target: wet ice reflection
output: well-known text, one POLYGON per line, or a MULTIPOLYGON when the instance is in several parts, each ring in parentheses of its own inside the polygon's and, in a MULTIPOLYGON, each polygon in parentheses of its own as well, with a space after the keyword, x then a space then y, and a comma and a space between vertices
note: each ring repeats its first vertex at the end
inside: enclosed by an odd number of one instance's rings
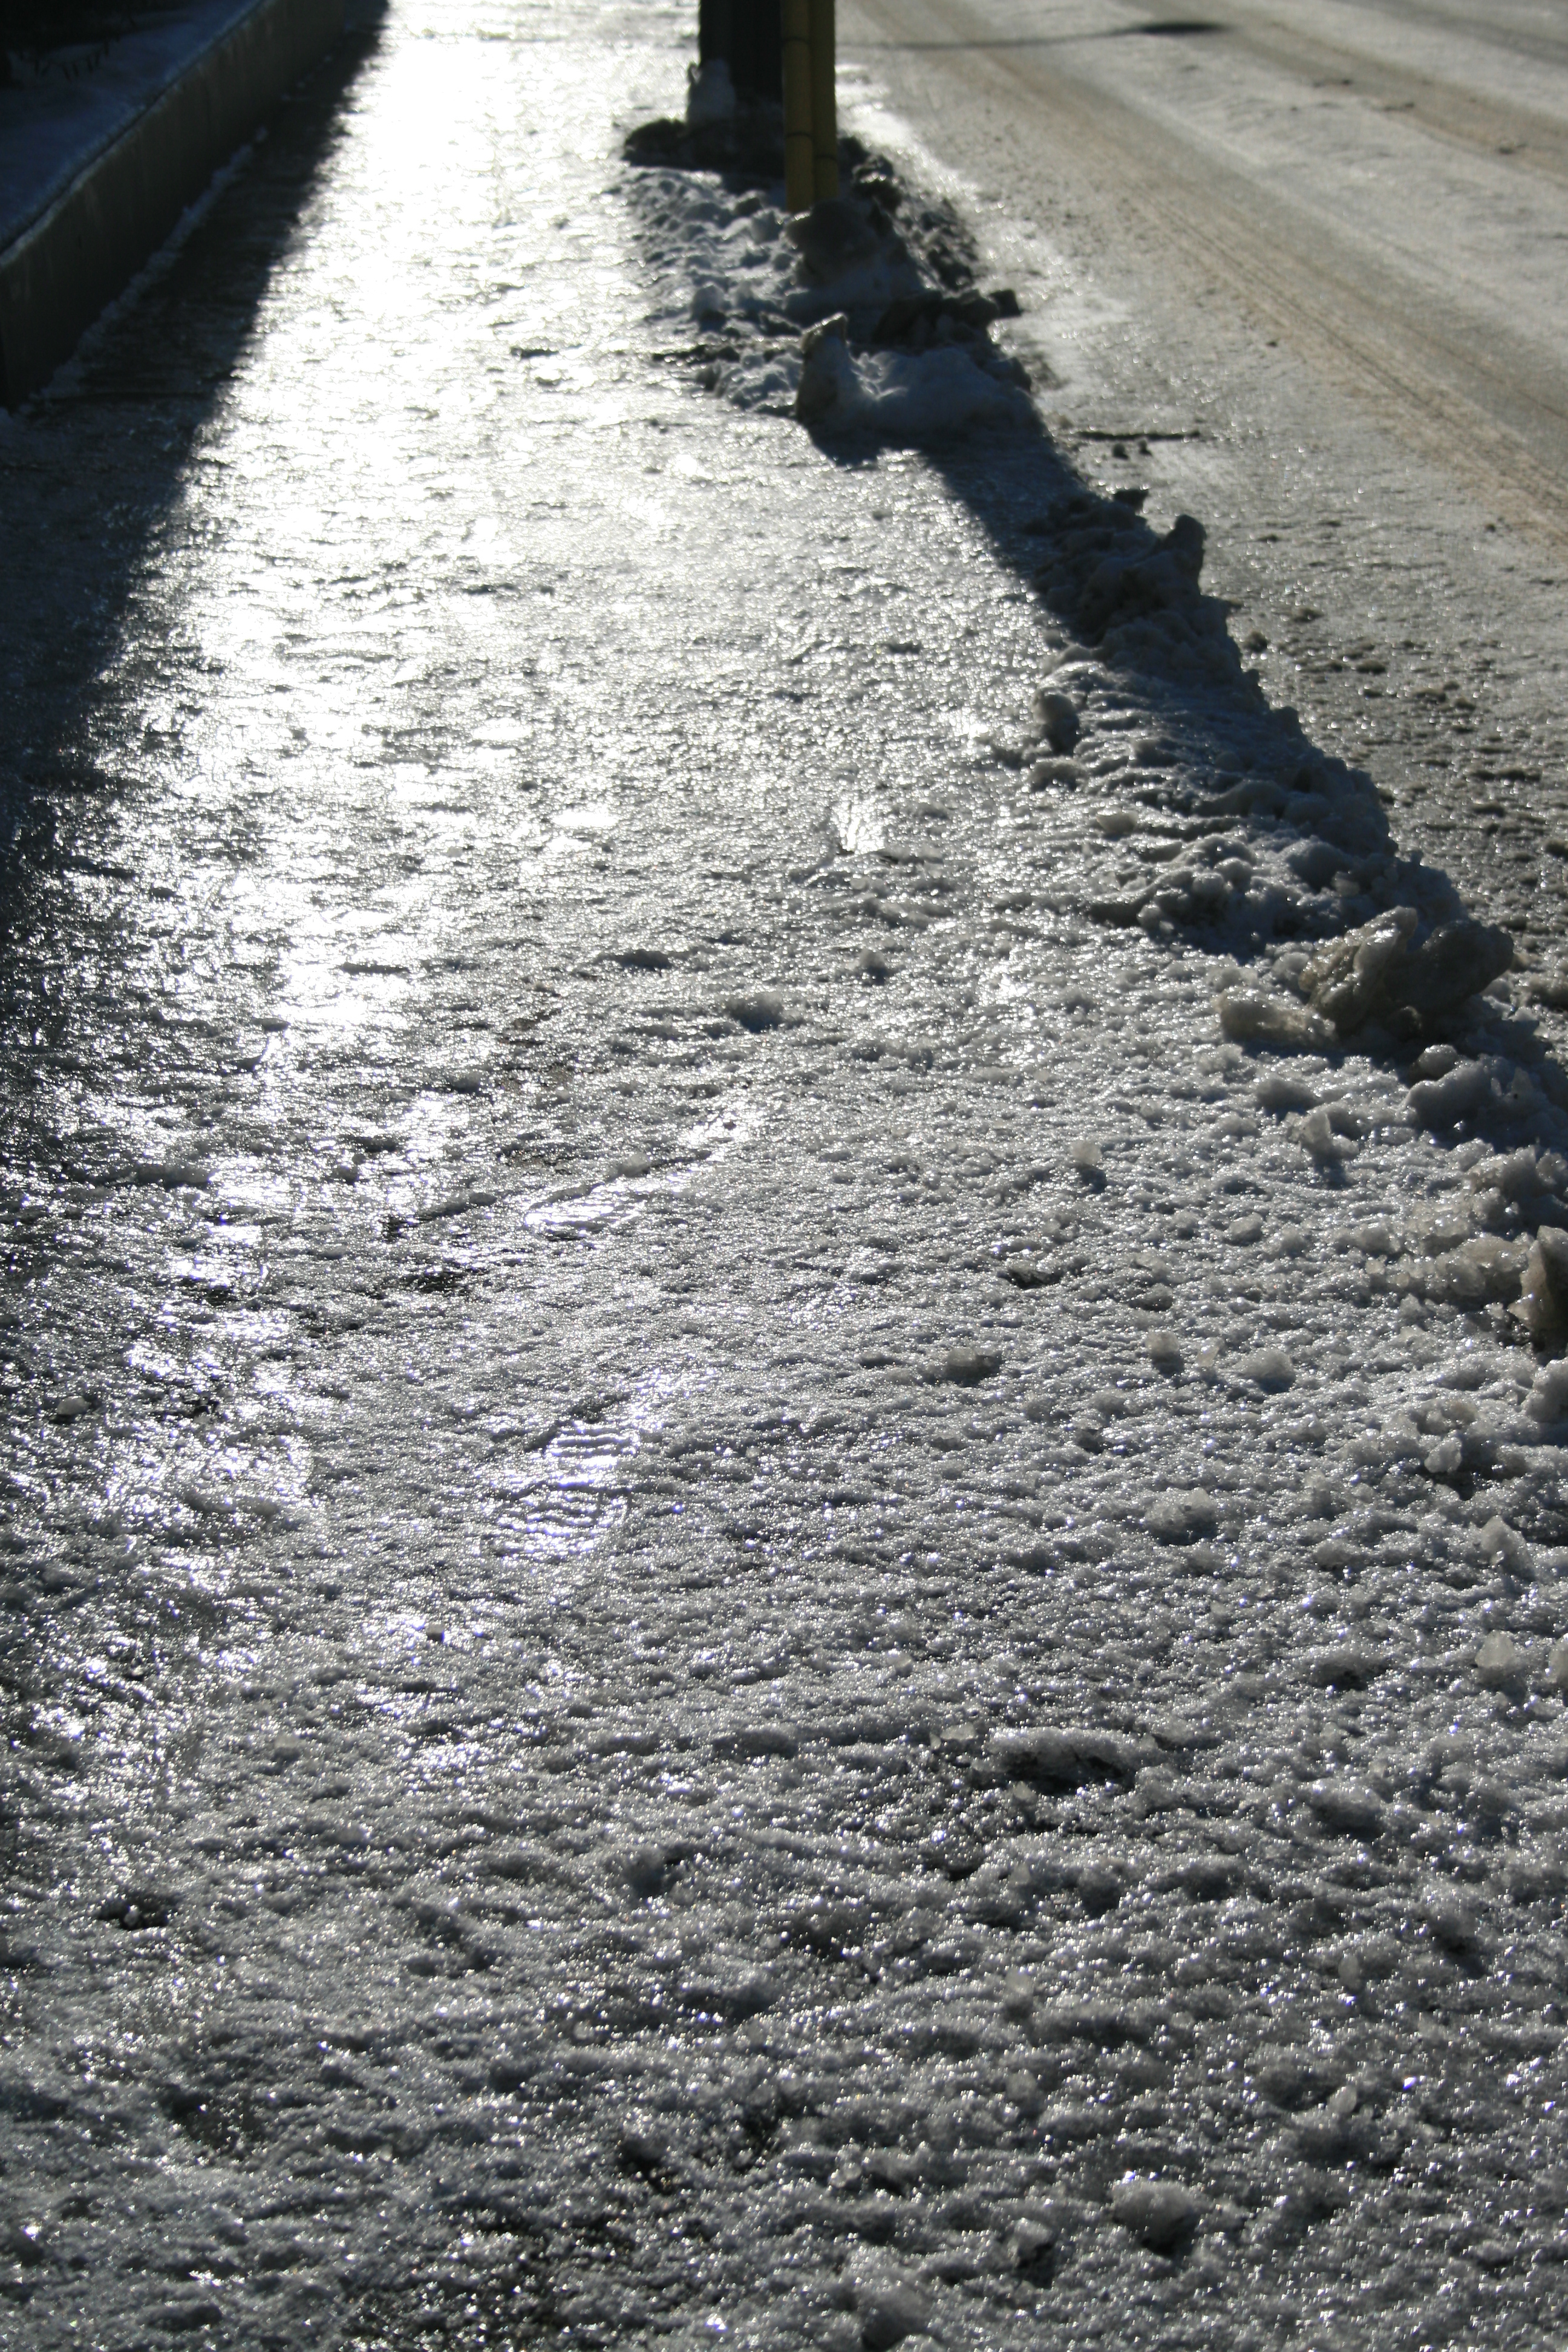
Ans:
POLYGON ((602 1541, 626 1517, 626 1494, 620 1482, 636 1454, 638 1441, 633 1429, 574 1422, 552 1437, 539 1455, 536 1469, 492 1478, 492 1488, 504 1499, 495 1522, 504 1557, 512 1549, 529 1562, 549 1563, 582 1557, 602 1541))
MULTIPOLYGON (((984 2347, 1013 2324, 969 2295, 967 2196, 1011 2215, 1044 2162, 1089 2174, 1121 2135, 1175 2128, 1125 2104, 1131 2064, 1169 2072, 1184 2132, 1260 2020, 1330 2047, 1356 1996, 1289 1927, 1293 1904, 1407 1902, 1405 1844, 1342 1886, 1308 1794, 1353 1739, 1378 1757, 1428 1705, 1509 1765, 1533 1739, 1465 1681, 1483 1592, 1460 1500, 1377 1435, 1408 1388, 1426 1447, 1469 1438, 1415 1390, 1411 1348, 1446 1346, 1332 1242, 1342 1211, 1211 1030, 1207 961, 1079 924, 1075 803, 1050 811, 994 767, 984 735, 1042 657, 1037 613, 1001 606, 978 531, 914 460, 836 470, 783 427, 713 409, 648 352, 666 340, 614 204, 615 106, 668 103, 686 26, 646 10, 605 45, 485 37, 452 1, 394 26, 191 458, 184 516, 128 619, 128 675, 104 687, 103 748, 132 747, 79 822, 101 873, 73 874, 16 1112, 13 1456, 30 1519, 15 1571, 19 1776, 34 1846, 16 1881, 36 2071, 7 2109, 58 2231, 138 2340, 176 2237, 237 2328, 377 2341, 432 2294, 430 2334, 566 2325, 531 2297, 536 2274, 629 2300, 570 2323, 642 2334, 670 2243, 647 2200, 686 2194, 729 2310, 795 2327, 777 2245, 827 2293, 851 2229, 931 2231, 945 2341, 984 2347), (1329 1583, 1314 1651, 1362 1600, 1394 1666, 1342 1699, 1272 1591, 1305 1557, 1329 1583), (111 2012, 138 2020, 121 2108, 89 2102, 65 2030, 111 2012), (1094 1724, 1108 1784, 1002 1747, 1024 1728, 1094 1724), (1233 1837, 1268 1932, 1180 1875, 1233 1837), (1027 2020, 1093 1983, 1122 2006, 1087 2050, 1027 2020), (1416 1556, 1429 1562, 1430 1700, 1394 1642, 1416 1556), (1272 1404, 1245 1368, 1286 1341, 1315 1411, 1272 1404), (86 2144, 149 2203, 73 2207, 86 2144), (1315 1343, 1356 1298, 1355 1390, 1315 1343), (832 2148, 767 2103, 787 2084, 820 2107, 832 2148), (1260 1239, 1226 1188, 1268 1172, 1260 1239), (1398 1511, 1359 1500, 1386 1472, 1398 1511), (1153 1349, 1181 1322, 1185 1369, 1153 1349)), ((1100 2233, 1074 2285, 1089 2326, 1116 2341, 1148 2280, 1100 2233)), ((1392 1080, 1346 1063, 1369 1140, 1347 1191, 1396 1149, 1420 1192, 1438 1155, 1391 1129, 1392 1080)), ((1539 1965, 1551 1911, 1514 1906, 1509 1934, 1539 1965)))

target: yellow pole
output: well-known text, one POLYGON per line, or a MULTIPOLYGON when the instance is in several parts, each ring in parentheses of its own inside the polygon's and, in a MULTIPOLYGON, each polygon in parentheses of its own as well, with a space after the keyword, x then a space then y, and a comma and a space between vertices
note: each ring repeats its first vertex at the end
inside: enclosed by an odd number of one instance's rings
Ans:
POLYGON ((814 201, 816 184, 812 55, 812 0, 783 0, 783 61, 786 206, 791 215, 807 211, 814 201))
POLYGON ((839 194, 836 93, 836 47, 835 0, 809 0, 809 13, 814 148, 814 194, 816 199, 836 198, 839 194))

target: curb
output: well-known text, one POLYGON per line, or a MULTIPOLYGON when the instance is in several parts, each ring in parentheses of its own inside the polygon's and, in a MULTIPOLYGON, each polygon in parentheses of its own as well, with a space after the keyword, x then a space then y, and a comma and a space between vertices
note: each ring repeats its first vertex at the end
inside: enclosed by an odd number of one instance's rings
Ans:
POLYGON ((12 408, 47 382, 91 323, 166 239, 181 215, 288 90, 342 39, 344 0, 256 0, 256 5, 192 58, 140 117, 89 161, 45 213, 0 253, 0 404, 12 408))

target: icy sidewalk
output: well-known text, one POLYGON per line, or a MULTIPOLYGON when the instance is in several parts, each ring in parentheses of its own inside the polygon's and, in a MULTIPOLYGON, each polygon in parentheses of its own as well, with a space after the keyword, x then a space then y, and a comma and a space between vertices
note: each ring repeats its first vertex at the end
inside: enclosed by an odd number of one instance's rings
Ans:
MULTIPOLYGON (((641 11, 517 12, 508 41, 459 5, 395 19, 289 234, 304 168, 282 138, 212 217, 212 291, 187 278, 123 327, 99 378, 5 438, 19 625, 50 639, 73 497, 109 450, 148 506, 173 437, 184 459, 73 734, 41 691, 19 714, 59 812, 15 898, 11 1043, 15 1782, 6 2105, 14 2292, 28 2342, 69 2342, 88 2275, 99 2334, 279 2345, 566 2341, 1006 2345, 1548 2340, 1560 2330, 1561 1969, 1560 1454, 1529 1405, 1538 1368, 1503 1303, 1461 1304, 1456 1262, 1510 1213, 1487 1140, 1419 1124, 1401 1066, 1345 1051, 1264 1057, 1220 1036, 1212 998, 1236 976, 1134 881, 1193 861, 1170 801, 1205 744, 1149 725, 1152 689, 1079 679, 1075 783, 1022 754, 1035 688, 1072 640, 978 519, 1017 489, 1006 448, 835 463, 786 421, 709 400, 675 372, 618 138, 678 88, 684 25, 641 11), (260 306, 217 373, 240 256, 260 306), (1136 916, 1093 914, 1122 856, 1136 916), (134 443, 110 385, 143 399, 134 443)), ((1512 1098, 1538 1180, 1544 1069, 1512 1098)), ((1493 1050, 1528 1073, 1525 1034, 1498 1003, 1493 1050)))

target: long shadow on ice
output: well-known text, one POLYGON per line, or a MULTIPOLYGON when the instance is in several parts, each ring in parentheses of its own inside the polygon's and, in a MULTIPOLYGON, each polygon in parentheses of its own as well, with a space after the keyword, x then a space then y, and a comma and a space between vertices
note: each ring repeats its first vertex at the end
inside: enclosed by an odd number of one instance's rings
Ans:
MULTIPOLYGON (((1038 593, 1068 641, 1022 729, 995 737, 996 755, 1034 789, 1080 811, 1080 834, 1103 839, 1115 883, 1084 891, 1074 910, 1097 925, 1140 927, 1237 960, 1216 996, 1223 1031, 1273 1066, 1259 1070, 1259 1103, 1280 1113, 1301 1108, 1300 1136, 1328 1185, 1344 1181, 1331 1113, 1273 1057, 1281 1047, 1335 1055, 1356 1049, 1406 1071, 1410 1118, 1448 1145, 1483 1140, 1492 1152, 1471 1168, 1468 1234, 1430 1237, 1437 1255, 1414 1286, 1464 1308, 1513 1307, 1535 1345, 1555 1354, 1568 1342, 1568 1084, 1531 1021, 1484 991, 1512 960, 1511 940, 1468 917, 1448 876, 1399 852, 1370 776, 1321 751, 1290 709, 1272 709, 1229 638, 1226 606, 1201 591, 1202 526, 1184 515, 1161 536, 1128 504, 1086 487, 1036 419, 929 446, 930 461, 987 530, 1000 561, 1038 593)), ((1568 1381, 1541 1400, 1542 1416, 1554 1420, 1568 1402, 1568 1381)))
POLYGON ((1068 642, 1023 728, 996 745, 1037 791, 1070 797, 1093 876, 1079 908, 1097 924, 1195 933, 1248 961, 1252 975, 1225 992, 1224 1026, 1237 1041, 1323 1050, 1352 1035, 1373 1051, 1433 1055, 1421 1079, 1439 1079, 1446 1053, 1474 1026, 1474 1003, 1513 960, 1509 937, 1468 917, 1447 876, 1398 852, 1372 778, 1315 747, 1290 709, 1272 709, 1229 636, 1226 606, 1202 591, 1205 530, 1188 515, 1161 537, 1142 516, 1140 492, 1102 493, 1084 482, 1049 437, 1019 365, 992 340, 992 324, 1018 307, 1009 294, 982 289, 974 245, 951 206, 911 196, 889 162, 846 138, 839 157, 847 194, 787 221, 775 211, 774 144, 739 113, 704 134, 721 146, 699 154, 688 126, 648 123, 627 138, 627 160, 651 167, 636 195, 650 262, 675 286, 684 274, 705 341, 671 356, 701 364, 703 383, 742 405, 792 410, 832 463, 857 467, 889 441, 918 446, 988 533, 998 557, 1050 611, 1068 642))
MULTIPOLYGON (((1372 778, 1315 746, 1290 709, 1273 709, 1229 635, 1226 606, 1202 589, 1205 530, 1190 515, 1158 534, 1142 517, 1139 492, 1106 493, 1085 482, 1052 439, 1017 368, 989 333, 1013 298, 981 288, 974 244, 951 205, 912 195, 889 162, 845 139, 839 163, 848 194, 786 221, 773 143, 738 116, 701 154, 682 123, 646 124, 626 140, 631 205, 663 322, 697 321, 700 341, 658 355, 690 365, 704 387, 744 408, 794 415, 834 467, 868 467, 889 442, 917 446, 1055 625, 1029 711, 998 712, 993 750, 1047 813, 1060 871, 1039 893, 1055 910, 1097 927, 1184 941, 1214 954, 1220 1027, 1257 1057, 1259 1106, 1300 1116, 1295 1131, 1328 1185, 1343 1181, 1339 1108, 1279 1054, 1370 1055, 1408 1077, 1407 1117, 1442 1140, 1495 1146, 1466 1156, 1471 1198, 1460 1232, 1427 1234, 1428 1267, 1403 1269, 1402 1286, 1465 1307, 1520 1308, 1531 1339, 1554 1349, 1568 1345, 1568 1080, 1545 1052, 1536 1025, 1489 990, 1514 959, 1509 935, 1469 918, 1448 875, 1399 851, 1372 778)), ((1568 1411, 1568 1368, 1541 1412, 1553 1421, 1568 1411)))
MULTIPOLYGON (((1493 1146, 1470 1171, 1469 1239, 1440 1254, 1418 1286, 1459 1307, 1515 1307, 1535 1343, 1556 1352, 1568 1340, 1568 1083, 1531 1022, 1488 991, 1514 961, 1510 936, 1468 916, 1448 875, 1399 851, 1372 777, 1315 746, 1292 709, 1273 709, 1229 635, 1227 607, 1202 589, 1205 530, 1186 514, 1160 534, 1142 518, 1141 492, 1106 493, 1083 481, 1000 363, 984 315, 999 299, 926 270, 927 295, 870 313, 831 310, 805 333, 797 411, 835 465, 862 465, 887 437, 914 442, 1054 622, 1058 645, 1026 713, 1000 713, 993 748, 1029 791, 1054 801, 1058 830, 1078 837, 1060 906, 1095 925, 1184 940, 1220 957, 1216 1005, 1225 1035, 1258 1054, 1363 1052, 1405 1072, 1409 1118, 1441 1139, 1493 1146), (953 414, 964 429, 941 429, 947 385, 959 386, 953 414), (938 395, 922 407, 922 368, 938 395)), ((1298 1129, 1327 1184, 1343 1180, 1332 1114, 1278 1061, 1258 1072, 1263 1107, 1307 1112, 1298 1129)), ((1552 1419, 1568 1400, 1568 1379, 1541 1406, 1552 1419)))
POLYGON ((1203 592, 1204 529, 1184 514, 1162 536, 1142 519, 1137 499, 1108 496, 1084 484, 1036 420, 929 446, 930 460, 986 530, 1000 560, 1038 595, 1068 642, 1013 744, 999 739, 999 756, 1026 765, 1035 789, 1079 793, 1103 834, 1148 853, 1147 879, 1089 899, 1085 909, 1098 923, 1194 931, 1251 959, 1267 956, 1299 1003, 1250 1032, 1239 1009, 1232 1034, 1302 1045, 1380 1026, 1394 1043, 1413 1046, 1442 1034, 1512 959, 1506 935, 1468 920, 1450 878, 1398 849, 1371 776, 1313 745, 1292 709, 1272 708, 1230 638, 1226 604, 1203 592), (1373 925, 1349 968, 1331 944, 1373 925), (1112 793, 1123 814, 1098 806, 1112 793))
MULTIPOLYGON (((898 239, 880 205, 862 193, 789 226, 819 317, 805 332, 796 412, 832 463, 860 466, 889 440, 914 443, 987 532, 999 561, 1037 596, 1065 639, 1027 713, 998 714, 996 756, 1077 816, 1090 879, 1075 909, 1098 925, 1188 937, 1247 964, 1221 993, 1221 1023, 1237 1042, 1331 1052, 1349 1040, 1377 1055, 1415 1063, 1416 1116, 1506 1135, 1540 1102, 1541 1089, 1505 1063, 1542 1061, 1535 1029, 1484 992, 1513 961, 1509 935, 1468 916, 1448 875, 1399 851, 1372 777, 1315 746, 1290 709, 1273 709, 1230 637, 1226 605, 1203 592, 1204 527, 1186 514, 1161 535, 1142 516, 1142 491, 1105 492, 1087 484, 1056 445, 988 330, 1011 299, 952 279, 953 239, 942 223, 940 268, 921 250, 926 212, 898 239), (853 301, 854 273, 832 274, 835 250, 856 249, 855 213, 885 246, 915 263, 926 290, 876 309, 853 301), (1488 1066, 1459 1072, 1461 1046, 1488 1066)), ((866 158, 857 175, 885 190, 890 167, 866 158)), ((1562 1075, 1543 1065, 1539 1074, 1555 1104, 1568 1100, 1562 1075)))

